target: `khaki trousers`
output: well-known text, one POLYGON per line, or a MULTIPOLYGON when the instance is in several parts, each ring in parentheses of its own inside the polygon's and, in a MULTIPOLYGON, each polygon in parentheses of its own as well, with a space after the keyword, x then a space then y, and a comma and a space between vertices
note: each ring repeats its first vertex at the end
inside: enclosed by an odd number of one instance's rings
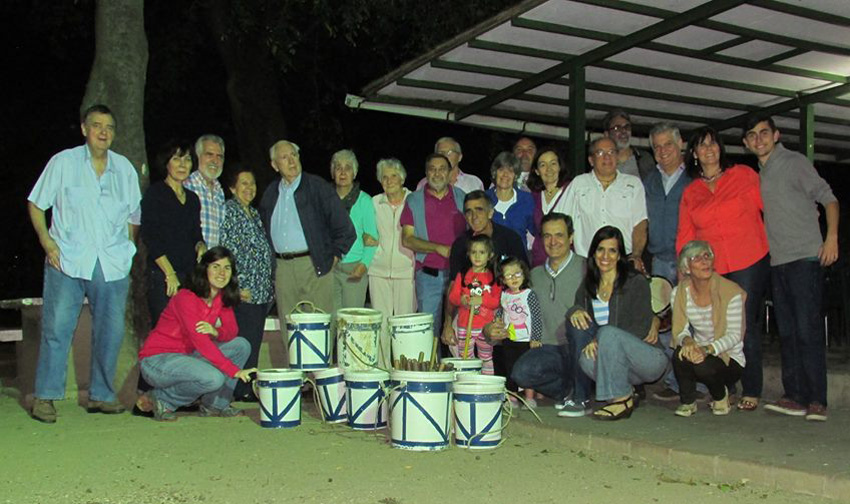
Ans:
POLYGON ((309 256, 289 260, 276 259, 275 284, 275 293, 281 333, 283 340, 283 362, 288 366, 288 342, 286 328, 286 317, 300 301, 310 301, 319 309, 331 314, 333 313, 333 273, 328 273, 321 277, 316 276, 315 269, 309 256))

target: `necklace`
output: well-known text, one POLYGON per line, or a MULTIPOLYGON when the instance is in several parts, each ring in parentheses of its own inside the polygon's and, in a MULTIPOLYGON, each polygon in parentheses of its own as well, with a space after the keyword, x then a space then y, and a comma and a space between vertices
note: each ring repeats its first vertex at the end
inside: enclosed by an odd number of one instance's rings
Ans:
POLYGON ((715 181, 720 178, 720 177, 723 173, 723 171, 722 170, 717 172, 717 173, 710 177, 706 176, 702 170, 700 172, 700 177, 706 182, 710 183, 715 181))

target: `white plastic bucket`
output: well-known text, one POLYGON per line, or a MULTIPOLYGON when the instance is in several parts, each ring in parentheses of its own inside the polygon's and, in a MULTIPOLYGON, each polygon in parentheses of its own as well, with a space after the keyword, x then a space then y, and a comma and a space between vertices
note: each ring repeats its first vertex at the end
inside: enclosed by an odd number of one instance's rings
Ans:
POLYGON ((314 372, 314 377, 322 416, 325 421, 329 423, 339 423, 348 421, 347 396, 346 391, 347 389, 342 370, 338 368, 333 368, 325 370, 314 372))
POLYGON ((349 408, 348 419, 348 425, 356 430, 375 430, 387 427, 388 409, 385 399, 385 390, 389 381, 389 373, 377 369, 365 371, 345 371, 345 378, 349 408))
POLYGON ((464 374, 473 374, 477 375, 480 374, 483 366, 483 361, 477 358, 469 359, 457 358, 452 357, 440 359, 442 363, 451 363, 455 372, 457 375, 464 374))
POLYGON ((453 389, 454 405, 454 430, 455 442, 458 447, 474 449, 488 449, 495 448, 501 440, 501 427, 502 405, 505 399, 504 378, 497 380, 491 379, 502 377, 478 376, 471 379, 460 378, 454 385, 453 389))
POLYGON ((266 369, 258 371, 255 383, 255 393, 259 399, 260 409, 260 426, 267 428, 287 428, 299 426, 301 422, 301 387, 303 383, 303 374, 301 370, 278 369, 266 369))
POLYGON ((425 451, 441 450, 446 448, 449 442, 452 383, 454 379, 454 373, 446 372, 423 372, 394 370, 392 374, 392 390, 390 399, 391 411, 391 441, 393 447, 410 450, 425 451))
POLYGON ((303 370, 324 369, 330 367, 331 342, 330 329, 331 315, 324 313, 292 313, 286 316, 286 326, 287 330, 290 368, 303 370))
POLYGON ((488 384, 499 384, 504 388, 506 381, 506 377, 493 375, 484 375, 464 372, 456 374, 456 382, 472 382, 488 384))
POLYGON ((417 359, 420 353, 424 354, 426 360, 430 358, 434 341, 433 324, 433 314, 427 313, 414 313, 389 317, 388 322, 390 328, 392 355, 392 359, 397 360, 403 355, 408 359, 417 359))
POLYGON ((378 365, 378 339, 381 332, 383 316, 381 311, 365 308, 344 308, 336 312, 339 366, 346 371, 353 370, 367 370, 372 369, 378 365))

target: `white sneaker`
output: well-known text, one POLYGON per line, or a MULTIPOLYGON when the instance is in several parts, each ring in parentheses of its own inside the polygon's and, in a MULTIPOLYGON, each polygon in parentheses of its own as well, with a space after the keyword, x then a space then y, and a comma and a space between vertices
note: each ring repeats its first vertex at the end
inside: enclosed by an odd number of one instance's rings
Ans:
POLYGON ((577 418, 586 416, 590 410, 590 401, 576 402, 571 399, 566 399, 559 409, 558 416, 560 417, 577 418))
POLYGON ((689 404, 680 404, 677 408, 674 413, 676 416, 685 417, 689 417, 693 415, 697 412, 697 406, 696 402, 689 404))
POLYGON ((525 410, 534 409, 538 407, 536 399, 532 398, 525 398, 525 404, 522 404, 522 409, 525 410))

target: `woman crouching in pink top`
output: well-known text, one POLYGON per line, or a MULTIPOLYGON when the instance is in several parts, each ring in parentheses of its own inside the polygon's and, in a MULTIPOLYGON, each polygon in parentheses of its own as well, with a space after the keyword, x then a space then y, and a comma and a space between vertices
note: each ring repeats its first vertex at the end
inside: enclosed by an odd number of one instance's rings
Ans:
POLYGON ((239 336, 233 308, 239 301, 239 290, 236 280, 235 262, 230 250, 219 246, 207 251, 189 276, 186 286, 173 296, 139 352, 141 374, 154 388, 140 397, 137 404, 142 411, 153 411, 156 421, 177 421, 175 411, 180 407, 190 404, 200 397, 200 416, 214 416, 229 417, 242 415, 242 410, 230 406, 237 379, 248 382, 254 369, 241 369, 250 354, 250 343, 239 336))

